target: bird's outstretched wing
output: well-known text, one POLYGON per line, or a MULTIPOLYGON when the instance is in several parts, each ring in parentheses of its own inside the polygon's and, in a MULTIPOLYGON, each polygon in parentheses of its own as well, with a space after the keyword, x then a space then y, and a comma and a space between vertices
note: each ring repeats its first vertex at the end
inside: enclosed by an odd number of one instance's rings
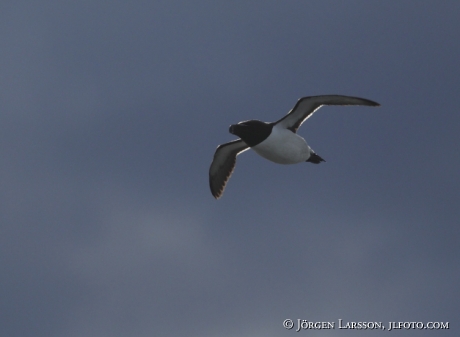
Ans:
POLYGON ((313 96, 300 98, 292 110, 288 112, 288 114, 275 123, 279 123, 283 127, 295 132, 302 124, 310 116, 323 105, 352 105, 375 106, 381 105, 371 100, 355 97, 336 95, 323 95, 321 96, 313 96))
POLYGON ((236 156, 242 152, 246 151, 249 147, 243 140, 239 139, 234 141, 220 145, 216 150, 214 156, 209 172, 209 182, 212 195, 217 199, 221 198, 228 180, 233 172, 236 162, 236 156))

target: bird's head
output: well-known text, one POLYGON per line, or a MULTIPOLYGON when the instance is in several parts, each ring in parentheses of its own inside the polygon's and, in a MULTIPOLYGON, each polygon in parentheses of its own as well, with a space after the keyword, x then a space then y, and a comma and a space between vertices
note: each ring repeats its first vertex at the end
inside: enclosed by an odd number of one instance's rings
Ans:
POLYGON ((270 135, 272 127, 273 127, 272 123, 267 123, 257 120, 251 120, 247 121, 244 121, 237 124, 234 124, 229 127, 229 131, 230 133, 239 137, 249 146, 254 146, 256 145, 265 139, 270 135))

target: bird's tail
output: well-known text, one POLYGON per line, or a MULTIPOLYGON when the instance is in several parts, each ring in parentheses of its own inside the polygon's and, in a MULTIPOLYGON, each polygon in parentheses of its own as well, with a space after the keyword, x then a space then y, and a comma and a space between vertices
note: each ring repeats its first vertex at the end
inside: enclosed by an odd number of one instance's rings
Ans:
POLYGON ((310 156, 306 161, 306 162, 310 162, 315 164, 319 164, 320 162, 324 162, 326 161, 314 152, 312 152, 311 151, 310 156))

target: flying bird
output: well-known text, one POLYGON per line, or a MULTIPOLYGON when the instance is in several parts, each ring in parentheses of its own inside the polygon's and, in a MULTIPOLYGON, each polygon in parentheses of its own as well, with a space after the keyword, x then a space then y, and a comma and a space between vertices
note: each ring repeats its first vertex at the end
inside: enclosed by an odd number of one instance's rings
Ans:
POLYGON ((295 164, 303 162, 318 164, 325 160, 315 153, 301 136, 296 133, 298 129, 306 119, 312 116, 314 112, 324 105, 348 105, 377 106, 381 105, 371 100, 355 97, 336 95, 320 95, 300 98, 292 110, 285 116, 276 122, 268 123, 257 120, 243 121, 230 126, 229 132, 241 138, 221 145, 217 147, 209 172, 209 178, 211 193, 217 200, 221 197, 228 181, 235 167, 237 156, 250 148, 266 159, 279 164, 295 164))

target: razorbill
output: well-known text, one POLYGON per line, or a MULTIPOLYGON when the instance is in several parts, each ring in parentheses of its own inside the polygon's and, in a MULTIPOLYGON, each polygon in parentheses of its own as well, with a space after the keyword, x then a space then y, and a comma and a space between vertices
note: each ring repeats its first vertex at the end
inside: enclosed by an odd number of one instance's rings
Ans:
POLYGON ((261 156, 273 162, 281 164, 294 164, 304 162, 309 162, 317 164, 325 160, 315 153, 309 146, 304 139, 295 133, 304 121, 323 105, 350 105, 377 106, 381 105, 371 100, 355 97, 336 95, 324 95, 300 98, 292 110, 285 116, 276 122, 268 123, 257 120, 244 121, 230 126, 229 132, 241 138, 217 147, 209 172, 209 178, 211 193, 217 199, 221 197, 225 188, 226 184, 234 169, 237 155, 251 148, 261 156))

